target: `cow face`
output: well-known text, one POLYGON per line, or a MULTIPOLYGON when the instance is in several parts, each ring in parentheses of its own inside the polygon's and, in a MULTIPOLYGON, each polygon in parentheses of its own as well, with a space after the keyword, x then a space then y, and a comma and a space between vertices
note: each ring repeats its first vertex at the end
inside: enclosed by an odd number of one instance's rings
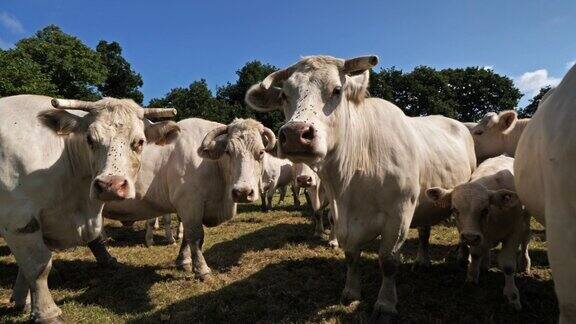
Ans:
POLYGON ((316 56, 305 58, 289 68, 272 73, 262 82, 251 87, 246 95, 246 102, 254 109, 260 111, 283 110, 287 123, 280 128, 278 154, 282 158, 288 158, 294 162, 303 162, 313 165, 322 161, 328 152, 333 149, 337 130, 334 126, 338 114, 340 110, 350 109, 363 101, 368 84, 369 69, 377 64, 378 60, 377 56, 369 56, 346 60, 339 59, 327 56, 316 56))
POLYGON ((497 156, 505 152, 505 137, 514 129, 517 119, 517 113, 511 109, 497 114, 493 112, 488 113, 474 126, 469 129, 474 139, 476 156, 479 162, 491 157, 497 156))
POLYGON ((259 197, 259 185, 263 170, 263 161, 265 152, 273 149, 276 141, 274 133, 257 121, 250 119, 236 119, 229 125, 219 127, 213 130, 206 135, 198 152, 200 156, 214 160, 221 160, 227 164, 227 177, 228 191, 234 202, 241 203, 248 203, 256 201, 259 197))
POLYGON ((87 102, 75 100, 52 99, 52 105, 58 109, 42 111, 38 116, 43 124, 62 136, 67 136, 71 141, 70 150, 74 155, 75 160, 84 162, 77 165, 87 165, 91 172, 92 178, 90 193, 90 198, 105 201, 124 199, 135 197, 135 188, 134 183, 140 167, 141 155, 145 143, 153 143, 161 145, 169 143, 178 136, 180 129, 174 122, 168 121, 153 124, 143 117, 165 116, 175 116, 175 109, 143 109, 130 99, 123 99, 105 98, 96 102, 87 102), (87 111, 88 113, 82 116, 70 113, 63 109, 71 109, 87 111))
POLYGON ((308 188, 312 187, 316 187, 318 184, 318 176, 310 167, 303 163, 297 163, 293 165, 294 171, 295 180, 298 187, 308 188))
POLYGON ((484 240, 483 229, 490 220, 490 215, 495 212, 500 211, 504 211, 519 205, 519 200, 515 192, 503 189, 494 191, 490 190, 480 184, 468 183, 456 187, 452 190, 448 190, 440 188, 433 188, 426 190, 427 197, 442 207, 449 207, 454 215, 460 235, 461 241, 469 245, 474 246, 482 244, 484 240))

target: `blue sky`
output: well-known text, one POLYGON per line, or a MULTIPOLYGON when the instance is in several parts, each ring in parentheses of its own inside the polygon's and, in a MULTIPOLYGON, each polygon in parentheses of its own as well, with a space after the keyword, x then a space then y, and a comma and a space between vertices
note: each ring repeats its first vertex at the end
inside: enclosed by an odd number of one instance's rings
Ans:
POLYGON ((146 100, 163 95, 172 88, 187 85, 194 80, 205 78, 212 89, 236 78, 235 71, 248 61, 256 59, 282 67, 297 61, 302 55, 327 54, 344 58, 365 54, 378 54, 381 67, 395 66, 407 71, 419 65, 428 65, 438 68, 472 66, 487 67, 513 78, 520 89, 527 94, 521 102, 522 106, 541 86, 558 83, 576 59, 576 0, 505 1, 499 0, 468 1, 464 0, 438 1, 299 1, 232 1, 214 0, 206 1, 30 0, 0 0, 0 48, 10 47, 20 38, 27 37, 48 24, 58 24, 65 32, 75 35, 94 48, 99 40, 117 41, 123 46, 125 56, 143 77, 146 100))

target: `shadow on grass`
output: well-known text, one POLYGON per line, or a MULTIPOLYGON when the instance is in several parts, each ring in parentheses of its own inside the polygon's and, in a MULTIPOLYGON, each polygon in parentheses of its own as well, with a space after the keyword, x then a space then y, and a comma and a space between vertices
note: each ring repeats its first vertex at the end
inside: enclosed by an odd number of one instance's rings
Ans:
POLYGON ((11 254, 11 252, 8 246, 6 245, 2 245, 4 246, 0 246, 0 256, 7 256, 11 254))
MULTIPOLYGON (((72 300, 82 304, 94 304, 108 309, 117 314, 135 314, 147 311, 153 308, 147 292, 155 282, 175 280, 171 275, 161 275, 156 272, 161 268, 154 266, 141 266, 135 267, 122 264, 116 269, 106 269, 99 267, 96 263, 77 260, 72 261, 55 259, 49 280, 49 286, 51 290, 68 290, 82 292, 78 295, 57 301, 61 304, 72 300)), ((0 261, 0 285, 6 289, 11 289, 16 277, 18 269, 17 264, 0 261)), ((0 305, 0 313, 9 314, 13 311, 7 305, 0 305)))

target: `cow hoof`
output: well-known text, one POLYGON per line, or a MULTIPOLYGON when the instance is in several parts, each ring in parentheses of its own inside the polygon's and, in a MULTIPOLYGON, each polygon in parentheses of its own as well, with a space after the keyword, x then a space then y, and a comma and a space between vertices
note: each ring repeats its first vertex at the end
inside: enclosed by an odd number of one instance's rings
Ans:
POLYGON ((178 268, 183 271, 186 272, 191 272, 193 271, 191 263, 186 263, 188 264, 182 264, 178 265, 178 268))
POLYGON ((18 314, 27 314, 31 312, 31 304, 29 303, 22 305, 15 305, 14 307, 14 311, 18 314))
POLYGON ((154 241, 152 240, 146 240, 145 242, 145 246, 148 248, 150 248, 152 245, 153 247, 154 241))
POLYGON ((330 240, 328 243, 328 244, 331 248, 335 249, 339 248, 339 245, 337 240, 330 240))
POLYGON ((341 296, 340 301, 341 304, 347 306, 356 301, 360 300, 360 296, 361 297, 359 292, 354 292, 350 290, 344 289, 344 290, 341 296))
POLYGON ((60 315, 49 319, 42 319, 34 321, 35 323, 46 324, 65 324, 66 322, 62 316, 60 315))
POLYGON ((518 312, 522 310, 522 308, 521 304, 519 300, 514 301, 510 302, 510 304, 514 309, 514 310, 518 312))
POLYGON ((313 236, 317 238, 323 238, 323 232, 315 231, 313 236))
POLYGON ((99 260, 97 260, 98 265, 103 268, 115 269, 119 267, 120 265, 120 264, 115 257, 110 257, 105 259, 99 260))
POLYGON ((393 323, 398 322, 398 316, 395 307, 387 307, 384 305, 377 303, 374 307, 370 320, 371 323, 393 323))
POLYGON ((212 272, 207 272, 209 273, 201 274, 196 274, 196 277, 202 282, 209 282, 211 281, 213 277, 211 273, 212 272))
POLYGON ((176 240, 172 237, 173 238, 169 238, 167 241, 168 244, 171 245, 176 244, 176 240))
POLYGON ((429 262, 415 262, 412 267, 412 270, 413 272, 428 273, 431 271, 431 263, 429 262))

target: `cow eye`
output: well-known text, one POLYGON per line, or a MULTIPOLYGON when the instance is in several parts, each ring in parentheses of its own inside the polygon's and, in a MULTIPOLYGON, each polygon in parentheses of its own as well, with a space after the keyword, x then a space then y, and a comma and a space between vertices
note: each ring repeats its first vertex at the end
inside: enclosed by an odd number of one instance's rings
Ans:
POLYGON ((474 135, 478 135, 478 136, 483 134, 483 131, 481 130, 477 130, 473 132, 474 135))
POLYGON ((265 152, 265 150, 261 150, 259 153, 258 158, 260 160, 262 160, 264 156, 265 152))
POLYGON ((332 92, 332 95, 335 96, 339 96, 341 94, 342 88, 341 86, 337 86, 336 88, 335 86, 332 92))
POLYGON ((135 151, 139 153, 142 151, 143 147, 144 143, 145 145, 145 140, 143 139, 139 139, 141 140, 136 141, 133 145, 134 152, 135 151))

